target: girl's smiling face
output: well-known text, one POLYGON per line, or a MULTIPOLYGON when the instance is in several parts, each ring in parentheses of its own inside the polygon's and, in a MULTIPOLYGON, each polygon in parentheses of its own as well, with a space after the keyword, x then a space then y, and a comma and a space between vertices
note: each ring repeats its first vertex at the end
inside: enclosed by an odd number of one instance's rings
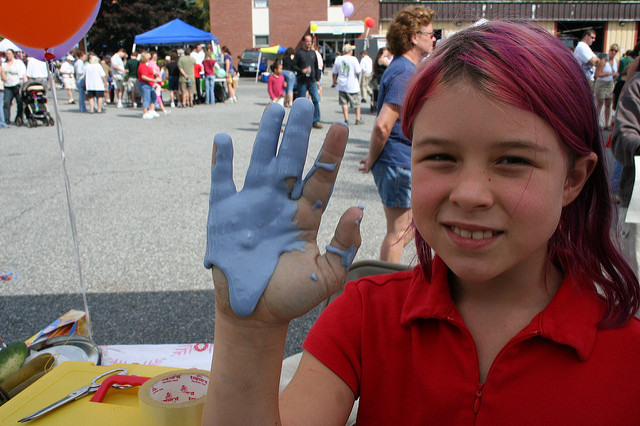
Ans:
POLYGON ((516 276, 540 276, 546 264, 547 244, 557 227, 563 207, 576 197, 595 164, 595 154, 578 159, 569 173, 568 158, 554 129, 539 116, 516 107, 492 101, 462 81, 452 87, 438 87, 416 116, 413 127, 412 170, 412 208, 416 227, 425 240, 445 262, 459 280, 477 282, 516 276))

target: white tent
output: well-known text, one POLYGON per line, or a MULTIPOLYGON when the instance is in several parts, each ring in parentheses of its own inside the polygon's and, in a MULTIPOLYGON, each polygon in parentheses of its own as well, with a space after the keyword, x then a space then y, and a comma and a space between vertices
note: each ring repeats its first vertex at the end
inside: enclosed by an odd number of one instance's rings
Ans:
POLYGON ((6 38, 1 41, 0 42, 0 52, 4 52, 9 49, 11 49, 15 51, 22 51, 22 49, 17 46, 12 42, 6 38))

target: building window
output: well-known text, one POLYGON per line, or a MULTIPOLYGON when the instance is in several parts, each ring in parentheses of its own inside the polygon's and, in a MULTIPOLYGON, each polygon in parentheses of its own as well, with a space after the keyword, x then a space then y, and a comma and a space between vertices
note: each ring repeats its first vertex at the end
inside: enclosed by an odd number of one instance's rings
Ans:
POLYGON ((267 8, 268 6, 268 0, 253 0, 253 4, 254 8, 267 8))
POLYGON ((341 6, 343 4, 343 0, 330 0, 330 6, 341 6))
POLYGON ((255 35, 255 46, 258 47, 264 47, 269 45, 269 35, 255 35))

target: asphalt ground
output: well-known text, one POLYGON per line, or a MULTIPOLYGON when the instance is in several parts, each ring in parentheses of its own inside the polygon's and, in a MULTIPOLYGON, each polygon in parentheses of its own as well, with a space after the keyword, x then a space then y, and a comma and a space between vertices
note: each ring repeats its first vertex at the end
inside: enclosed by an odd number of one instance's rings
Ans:
MULTIPOLYGON (((99 344, 150 344, 212 342, 214 326, 214 293, 210 271, 203 268, 212 140, 217 132, 228 132, 234 140, 234 174, 237 187, 241 188, 262 111, 269 104, 266 84, 243 77, 237 91, 238 103, 196 106, 192 108, 174 108, 170 115, 143 121, 141 109, 107 107, 105 114, 81 114, 76 105, 68 105, 66 92, 57 90, 73 209, 75 213, 83 277, 93 324, 94 340, 99 344)), ((84 309, 68 212, 56 127, 31 128, 11 126, 0 131, 0 273, 19 272, 17 279, 0 282, 0 335, 6 342, 26 339, 70 309, 84 309)), ((340 173, 320 230, 319 246, 327 246, 333 234, 333 229, 343 211, 352 205, 366 206, 361 229, 363 242, 355 260, 376 259, 385 230, 385 219, 372 176, 358 172, 358 163, 366 152, 374 118, 367 103, 362 105, 364 125, 351 127, 349 141, 340 173)), ((330 87, 330 76, 326 73, 321 109, 323 129, 312 131, 306 170, 310 168, 331 122, 343 119, 336 89, 330 87)), ((292 323, 286 347, 286 356, 297 352, 319 309, 292 323)), ((402 263, 414 262, 415 250, 411 244, 404 252, 402 263)), ((53 114, 51 92, 48 110, 53 114)), ((350 121, 356 121, 352 111, 350 121)))

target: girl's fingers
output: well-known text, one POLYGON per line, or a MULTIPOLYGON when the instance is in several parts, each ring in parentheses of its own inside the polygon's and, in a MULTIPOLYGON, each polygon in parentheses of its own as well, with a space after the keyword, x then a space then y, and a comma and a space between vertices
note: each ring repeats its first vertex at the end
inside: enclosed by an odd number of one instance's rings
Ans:
POLYGON ((223 133, 218 133, 214 138, 214 142, 212 156, 211 185, 210 194, 210 204, 216 201, 223 199, 236 193, 236 188, 233 179, 233 149, 231 137, 227 134, 223 133))
POLYGON ((327 133, 323 145, 313 166, 304 180, 292 193, 292 198, 296 199, 302 197, 311 205, 318 208, 321 203, 320 213, 325 209, 329 201, 346 146, 349 132, 348 127, 344 124, 339 122, 333 124, 327 133))
POLYGON ((314 106, 312 102, 305 98, 299 98, 294 102, 289 115, 278 156, 278 162, 284 178, 293 177, 299 181, 301 178, 307 154, 309 140, 313 119, 314 106))
POLYGON ((264 183, 265 179, 264 175, 270 171, 269 165, 275 156, 280 136, 281 127, 285 112, 283 107, 278 104, 271 104, 264 112, 261 120, 259 129, 256 135, 249 167, 246 175, 245 188, 251 188, 258 187, 264 183))
POLYGON ((359 207, 350 207, 342 216, 337 226, 332 241, 326 248, 326 253, 324 256, 334 272, 340 279, 337 284, 341 285, 361 244, 360 225, 363 218, 363 208, 359 207))

